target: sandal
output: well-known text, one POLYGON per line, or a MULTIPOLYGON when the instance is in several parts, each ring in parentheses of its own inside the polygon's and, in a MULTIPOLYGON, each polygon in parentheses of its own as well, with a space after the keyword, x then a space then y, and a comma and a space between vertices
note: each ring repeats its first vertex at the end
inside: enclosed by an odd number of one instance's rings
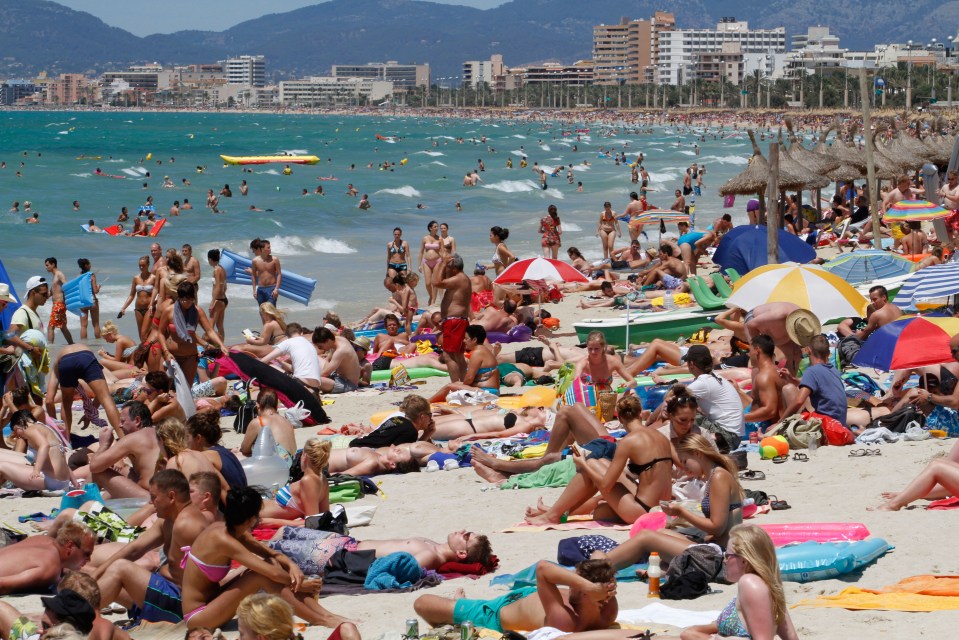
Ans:
POLYGON ((879 456, 883 455, 881 449, 876 448, 878 449, 869 449, 865 450, 864 449, 865 453, 864 455, 871 456, 879 456))
POLYGON ((863 457, 871 454, 865 449, 854 449, 849 451, 848 457, 863 457))
POLYGON ((772 495, 768 496, 769 500, 769 505, 772 510, 786 510, 791 508, 787 501, 783 500, 779 500, 777 496, 772 495))
POLYGON ((773 458, 772 457, 772 462, 776 464, 781 464, 785 462, 789 459, 789 455, 780 455, 782 456, 777 456, 773 458))
POLYGON ((766 477, 764 472, 759 470, 747 470, 739 473, 738 478, 742 480, 765 480, 766 477))
POLYGON ((792 459, 795 461, 807 462, 809 459, 808 455, 804 453, 796 452, 794 454, 792 459))

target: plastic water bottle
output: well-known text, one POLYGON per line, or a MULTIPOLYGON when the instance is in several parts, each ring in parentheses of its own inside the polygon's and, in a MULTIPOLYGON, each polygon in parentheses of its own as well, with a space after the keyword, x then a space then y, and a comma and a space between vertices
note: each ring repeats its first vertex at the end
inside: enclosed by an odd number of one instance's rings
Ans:
POLYGON ((660 581, 662 573, 660 565, 660 558, 658 553, 654 552, 649 554, 647 574, 648 576, 648 598, 660 599, 660 581))
POLYGON ((808 453, 811 457, 815 454, 819 446, 819 438, 814 434, 810 434, 807 438, 807 444, 808 453))
POLYGON ((664 309, 669 310, 675 309, 675 303, 673 294, 671 290, 667 290, 664 296, 664 309))

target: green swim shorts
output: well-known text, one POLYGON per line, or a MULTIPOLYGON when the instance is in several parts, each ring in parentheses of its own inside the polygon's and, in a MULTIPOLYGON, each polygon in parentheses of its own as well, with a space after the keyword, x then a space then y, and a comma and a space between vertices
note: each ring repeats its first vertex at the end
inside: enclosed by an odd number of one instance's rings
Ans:
POLYGON ((468 621, 473 623, 474 627, 490 629, 500 633, 504 632, 500 622, 500 613, 503 608, 510 604, 537 592, 535 587, 525 587, 510 592, 500 597, 488 600, 477 600, 463 599, 457 600, 454 607, 453 620, 454 624, 461 624, 468 621))
POLYGON ((518 373, 522 377, 525 383, 526 378, 522 371, 515 365, 511 363, 500 363, 497 367, 499 371, 501 381, 505 380, 506 376, 514 373, 518 373))

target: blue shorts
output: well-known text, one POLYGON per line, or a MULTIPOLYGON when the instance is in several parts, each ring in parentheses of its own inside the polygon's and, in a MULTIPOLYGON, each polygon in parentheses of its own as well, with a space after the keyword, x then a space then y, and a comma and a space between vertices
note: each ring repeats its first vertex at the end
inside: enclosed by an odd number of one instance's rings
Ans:
POLYGON ((89 351, 81 351, 64 355, 58 363, 56 372, 61 388, 76 388, 81 379, 89 383, 96 380, 104 380, 103 369, 94 354, 89 351))
POLYGON ((670 274, 663 273, 661 277, 661 283, 665 286, 667 290, 675 290, 680 288, 683 284, 683 280, 670 274))
POLYGON ((275 287, 273 286, 258 286, 256 290, 256 298, 258 305, 268 302, 274 303, 275 301, 272 294, 275 287))
POLYGON ((165 622, 178 623, 183 620, 181 596, 181 588, 155 572, 151 575, 145 595, 145 600, 142 608, 138 607, 131 613, 135 619, 151 622, 165 622))
POLYGON ((536 586, 517 589, 497 598, 486 600, 473 600, 462 598, 455 601, 453 619, 454 624, 461 624, 467 621, 472 622, 475 627, 489 629, 501 633, 505 631, 501 626, 500 614, 503 608, 536 592, 536 586))
POLYGON ((599 437, 581 446, 588 452, 586 459, 603 459, 612 460, 615 454, 617 443, 613 440, 602 437, 599 437))

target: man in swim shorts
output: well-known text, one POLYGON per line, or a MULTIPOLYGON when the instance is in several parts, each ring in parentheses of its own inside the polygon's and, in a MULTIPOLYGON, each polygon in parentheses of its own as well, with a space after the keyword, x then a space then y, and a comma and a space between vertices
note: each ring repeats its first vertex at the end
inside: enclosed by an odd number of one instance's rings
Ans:
POLYGON ((66 281, 65 275, 58 268, 58 263, 56 257, 48 257, 45 262, 46 271, 52 275, 49 282, 52 304, 52 309, 47 328, 47 339, 49 344, 53 344, 55 328, 60 330, 69 345, 73 343, 73 338, 67 326, 66 308, 63 290, 63 285, 66 281))
MULTIPOLYGON (((252 272, 253 294, 258 306, 266 302, 276 303, 282 282, 282 272, 279 259, 273 256, 271 252, 271 243, 267 240, 260 240, 254 250, 256 254, 252 262, 252 272)), ((270 319, 260 310, 261 320, 265 323, 270 319)))
POLYGON ((445 255, 445 248, 441 245, 440 251, 441 255, 439 268, 433 270, 433 286, 445 290, 441 303, 441 313, 443 318, 442 331, 442 347, 447 359, 451 383, 462 382, 466 369, 466 360, 463 351, 463 345, 466 329, 469 325, 469 317, 472 289, 470 278, 463 273, 464 262, 458 254, 445 255))
POLYGON ((508 631, 528 631, 547 626, 566 632, 578 632, 608 628, 614 622, 618 611, 615 574, 610 564, 603 560, 588 560, 578 564, 574 573, 546 561, 540 561, 536 566, 536 587, 524 587, 490 600, 471 600, 460 597, 454 599, 431 595, 420 596, 414 603, 414 610, 434 627, 446 624, 461 624, 468 621, 479 627, 501 633, 508 631))
POLYGON ((643 286, 653 285, 659 282, 665 288, 671 290, 679 290, 686 286, 684 281, 688 274, 686 266, 679 258, 675 257, 675 250, 672 244, 663 241, 659 248, 660 265, 652 269, 643 280, 643 286))
POLYGON ((52 384, 59 384, 61 395, 61 414, 68 437, 72 426, 72 405, 80 379, 86 382, 105 411, 109 422, 119 438, 123 436, 120 421, 120 415, 104 378, 103 369, 93 352, 87 346, 80 344, 65 346, 60 352, 52 368, 53 377, 52 384))

